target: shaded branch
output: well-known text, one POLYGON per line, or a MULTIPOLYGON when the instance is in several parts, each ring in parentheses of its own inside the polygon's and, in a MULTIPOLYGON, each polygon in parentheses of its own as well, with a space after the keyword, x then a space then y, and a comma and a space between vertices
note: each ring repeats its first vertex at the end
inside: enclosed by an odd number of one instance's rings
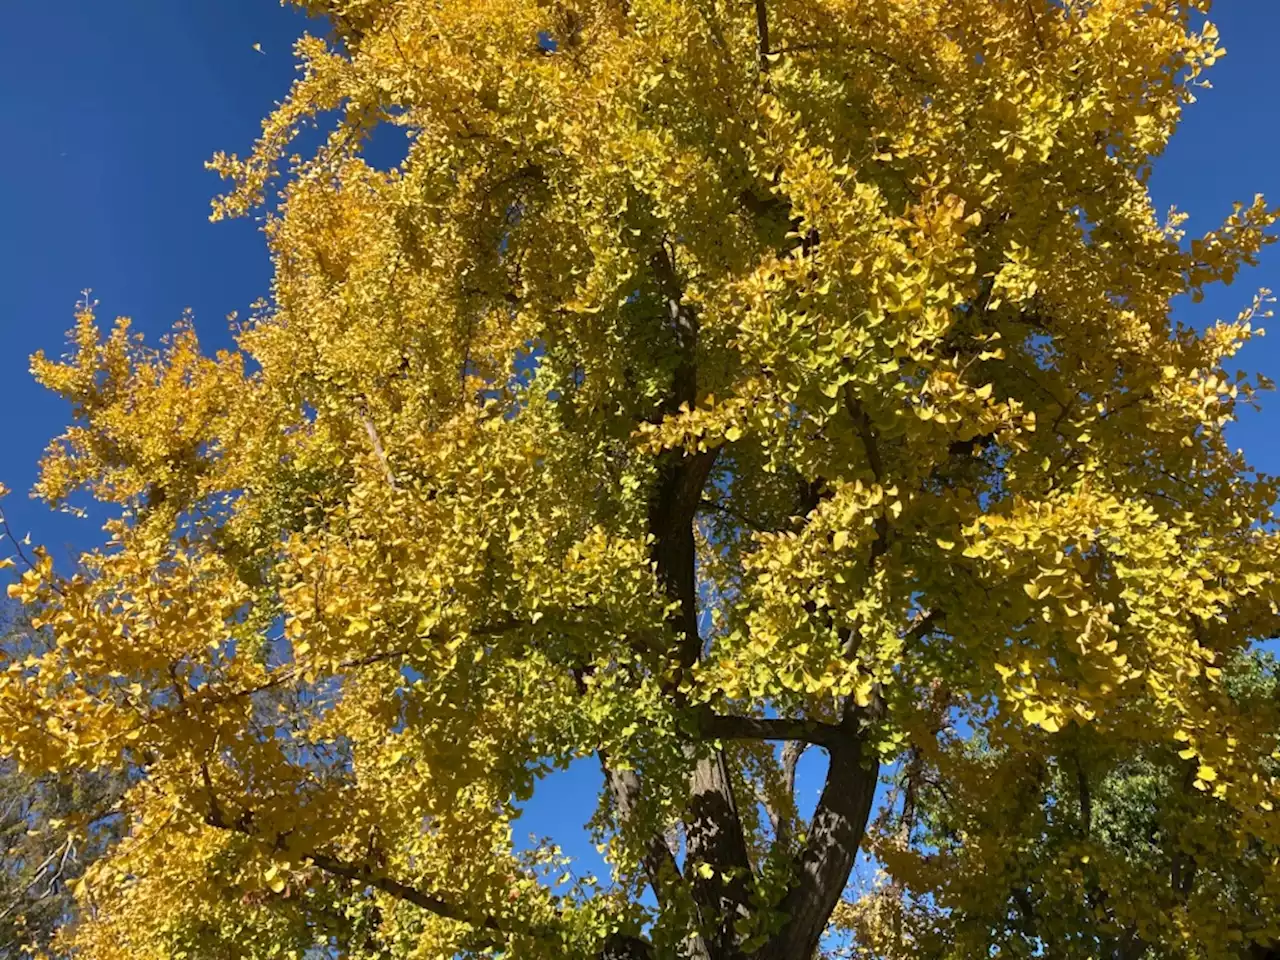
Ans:
POLYGON ((708 498, 702 498, 698 508, 720 513, 756 532, 770 532, 766 526, 726 503, 708 498))
MULTIPOLYGON (((1170 885, 1174 893, 1184 900, 1189 896, 1194 880, 1196 865, 1193 859, 1188 865, 1186 856, 1179 843, 1179 836, 1175 833, 1170 838, 1174 848, 1171 855, 1170 878, 1170 885)), ((1181 785, 1181 790, 1184 795, 1190 795, 1196 776, 1196 763, 1188 764, 1181 785)))
POLYGON ((54 885, 64 872, 67 859, 73 850, 73 837, 68 836, 46 859, 35 868, 33 879, 17 891, 17 896, 0 913, 0 919, 6 918, 26 901, 25 897, 27 893, 46 879, 45 870, 56 860, 61 858, 57 870, 49 876, 47 889, 36 899, 44 899, 53 893, 54 885))
MULTIPOLYGON (((665 906, 670 899, 670 885, 681 877, 679 869, 671 850, 662 836, 656 834, 650 840, 643 857, 642 865, 651 888, 660 906, 665 906)), ((609 762, 607 754, 600 750, 599 761, 621 825, 625 827, 634 816, 642 796, 642 784, 637 774, 632 770, 615 769, 609 762)))
POLYGON ((880 453, 877 434, 868 415, 850 384, 846 384, 844 391, 845 407, 854 422, 855 428, 864 447, 868 464, 877 483, 884 484, 884 465, 880 453))
MULTIPOLYGON (((215 689, 212 684, 200 688, 189 698, 183 698, 180 689, 178 694, 184 705, 204 708, 218 705, 276 688, 299 678, 305 673, 305 666, 296 663, 289 668, 281 670, 274 676, 260 684, 214 693, 204 694, 215 689)), ((391 660, 403 659, 413 652, 406 648, 399 648, 341 661, 334 665, 333 673, 364 667, 391 660)), ((469 635, 475 637, 492 637, 529 625, 526 621, 510 620, 468 630, 469 635)))
MULTIPOLYGON (((860 401, 852 388, 852 384, 846 384, 844 391, 845 406, 854 423, 856 430, 864 448, 868 465, 877 484, 883 487, 885 483, 885 468, 880 449, 878 434, 860 401)), ((879 558, 888 550, 889 522, 887 515, 882 511, 873 523, 877 537, 871 547, 869 567, 874 567, 879 558)))
POLYGON ((1033 36, 1040 50, 1043 51, 1047 48, 1045 42, 1036 13, 1032 5, 1031 0, 1025 0, 1025 8, 1031 24, 1033 36))
POLYGON ((755 8, 759 65, 761 72, 767 72, 769 68, 770 48, 768 14, 766 0, 755 0, 755 8))
MULTIPOLYGON (((685 671, 701 656, 701 640, 698 623, 693 520, 720 449, 716 448, 688 455, 682 450, 668 450, 659 456, 657 483, 649 504, 648 527, 653 540, 652 556, 662 588, 678 605, 680 645, 677 674, 672 687, 678 687, 685 671)), ((682 407, 692 409, 697 401, 697 364, 698 322, 695 312, 684 303, 683 291, 673 262, 665 247, 661 245, 650 261, 677 343, 679 356, 670 391, 662 410, 663 415, 677 413, 682 407)))
POLYGON ((1078 755, 1074 759, 1079 798, 1081 827, 1083 835, 1087 838, 1091 835, 1092 827, 1092 802, 1090 785, 1078 755))
POLYGON ((914 643, 919 641, 929 634, 940 624, 944 617, 941 611, 935 609, 924 614, 917 619, 902 636, 903 643, 914 643))
MULTIPOLYGON (((181 704, 184 708, 191 704, 203 708, 219 705, 276 688, 299 678, 305 671, 303 666, 295 666, 289 669, 280 671, 277 675, 262 683, 251 687, 244 687, 206 696, 199 696, 199 690, 193 701, 188 701, 179 693, 181 704)), ((357 668, 408 656, 409 651, 405 649, 397 649, 339 662, 336 666, 338 671, 357 668)), ((213 689, 211 685, 202 689, 213 689)))
POLYGON ((599 956, 599 960, 653 960, 655 953, 652 944, 640 938, 628 935, 615 934, 607 938, 602 951, 599 956))

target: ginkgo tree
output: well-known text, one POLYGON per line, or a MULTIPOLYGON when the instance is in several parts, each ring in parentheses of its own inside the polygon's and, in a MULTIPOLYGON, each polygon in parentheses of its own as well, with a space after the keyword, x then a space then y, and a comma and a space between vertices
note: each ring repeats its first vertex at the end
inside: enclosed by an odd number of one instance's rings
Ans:
POLYGON ((0 675, 0 745, 25 771, 111 770, 127 778, 124 837, 77 884, 80 908, 57 948, 91 960, 295 956, 807 960, 852 938, 859 956, 1239 957, 1280 937, 1280 831, 1275 673, 1250 651, 1280 630, 1275 479, 1255 472, 1223 432, 1266 382, 1236 373, 1232 359, 1268 308, 1264 292, 1234 320, 1196 329, 1173 322, 1170 305, 1252 265, 1278 215, 1259 198, 1195 239, 1149 199, 1149 171, 1221 48, 1203 0, 310 0, 333 33, 298 42, 299 77, 246 157, 218 154, 210 165, 230 182, 214 217, 262 214, 276 270, 271 294, 235 329, 235 349, 203 353, 190 319, 154 348, 82 304, 65 359, 34 358, 36 378, 72 403, 74 423, 49 449, 35 493, 54 504, 107 503, 103 541, 63 574, 45 552, 21 549, 12 590, 53 640, 0 675), (546 777, 585 757, 604 773, 595 830, 612 875, 578 878, 555 847, 514 844, 515 820, 546 777), (795 801, 796 766, 806 749, 824 758, 821 797, 807 817, 795 801), (399 129, 403 160, 379 168, 363 149, 399 129), (858 852, 873 852, 881 883, 849 886, 858 852), (1141 826, 1140 850, 1115 839, 1141 826))

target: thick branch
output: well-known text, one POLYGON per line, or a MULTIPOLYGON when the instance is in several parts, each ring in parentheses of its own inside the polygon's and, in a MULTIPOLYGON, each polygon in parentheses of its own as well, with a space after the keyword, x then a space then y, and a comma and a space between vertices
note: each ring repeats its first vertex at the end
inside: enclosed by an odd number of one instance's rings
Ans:
MULTIPOLYGON (((877 484, 883 487, 885 483, 885 469, 879 446, 879 435, 851 385, 847 383, 843 392, 845 405, 864 448, 867 464, 877 484)), ((869 580, 880 560, 888 552, 890 531, 888 514, 883 509, 872 524, 877 538, 871 543, 867 564, 869 580)), ((847 659, 853 660, 859 638, 859 630, 851 629, 846 631, 843 653, 847 659)))
POLYGON ((808 52, 826 52, 830 53, 853 52, 865 53, 904 73, 916 83, 925 84, 925 80, 915 68, 884 51, 866 45, 835 43, 813 42, 809 43, 791 43, 771 49, 771 53, 773 57, 808 52))
MULTIPOLYGON (((191 706, 205 709, 267 691, 289 683, 303 676, 305 672, 303 665, 296 665, 290 668, 281 670, 269 679, 257 685, 229 690, 221 690, 210 685, 201 688, 190 701, 191 706), (201 695, 208 691, 208 695, 201 695)), ((349 670, 406 657, 410 651, 402 649, 397 649, 343 661, 336 665, 336 670, 349 670)), ((180 689, 175 680, 175 689, 180 689)))
POLYGON ((811 744, 832 745, 848 738, 848 732, 837 725, 810 720, 783 718, 765 718, 704 714, 699 721, 699 735, 705 739, 730 740, 754 739, 762 740, 800 741, 811 744))
POLYGON ((1046 48, 1045 40, 1040 27, 1036 12, 1029 0, 1027 0, 1025 6, 1032 28, 1033 36, 1040 50, 1044 51, 1046 48))
MULTIPOLYGON (((204 709, 260 693, 287 684, 304 676, 307 665, 295 661, 292 666, 280 669, 268 679, 257 685, 227 690, 208 684, 184 700, 189 707, 204 709)), ((334 665, 333 672, 356 669, 392 660, 404 659, 412 654, 411 650, 402 648, 383 651, 356 658, 347 659, 334 665)), ((469 636, 482 638, 495 637, 527 625, 526 621, 506 620, 487 625, 470 627, 469 636)), ((174 686, 179 692, 179 699, 183 699, 180 687, 174 686)))
MULTIPOLYGON (((551 932, 513 923, 500 921, 491 916, 476 917, 457 905, 436 895, 400 882, 362 864, 351 864, 320 853, 312 853, 306 858, 325 871, 363 885, 373 887, 439 916, 469 925, 473 928, 505 936, 520 934, 539 936, 550 936, 551 932)), ((607 938, 599 955, 599 960, 652 960, 654 955, 652 945, 641 938, 619 934, 607 938)))
POLYGON ((869 417, 853 389, 851 384, 846 384, 844 396, 846 408, 854 422, 855 428, 864 447, 868 465, 877 483, 884 484, 884 467, 879 448, 878 437, 869 417))
POLYGON ((874 750, 868 748, 864 737, 849 730, 848 743, 829 747, 830 763, 827 779, 796 866, 796 877, 779 909, 787 919, 786 925, 758 954, 759 960, 789 960, 814 956, 821 936, 845 886, 864 835, 878 781, 879 761, 874 750))
POLYGON ((718 448, 688 456, 679 450, 662 454, 657 485, 649 510, 649 529, 654 538, 651 555, 656 567, 659 580, 668 596, 678 603, 678 621, 679 649, 673 687, 678 685, 684 674, 701 656, 701 638, 698 626, 693 519, 702 497, 702 491, 719 452, 718 448))

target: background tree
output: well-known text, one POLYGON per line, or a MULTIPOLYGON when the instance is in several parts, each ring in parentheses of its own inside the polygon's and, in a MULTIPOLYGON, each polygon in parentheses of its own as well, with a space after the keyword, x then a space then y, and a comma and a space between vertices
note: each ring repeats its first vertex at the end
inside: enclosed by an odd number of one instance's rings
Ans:
MULTIPOLYGON (((872 846, 888 870, 863 897, 848 900, 837 909, 836 923, 853 933, 849 956, 862 957, 964 956, 998 946, 1001 955, 1035 956, 1044 944, 1055 944, 1055 955, 1131 958, 1169 955, 1168 944, 1194 936, 1214 939, 1219 952, 1250 957, 1274 956, 1254 940, 1270 938, 1272 904, 1265 895, 1274 849, 1253 839, 1241 842, 1220 808, 1194 790, 1196 763, 1174 744, 1133 752, 1110 752, 1080 731, 1076 748, 1046 759, 1042 775, 1017 797, 993 803, 964 797, 931 761, 913 755, 899 777, 900 801, 886 804, 874 828, 872 846), (937 882, 947 873, 982 869, 988 878, 983 892, 937 882), (988 851, 964 839, 977 833, 1016 852, 993 860, 988 851), (998 822, 1016 808, 1016 819, 998 822)), ((1222 691, 1236 711, 1268 715, 1280 693, 1276 662, 1269 654, 1238 654, 1224 665, 1222 691)), ((974 784, 985 785, 1010 757, 977 739, 964 746, 974 784)), ((1274 776, 1275 759, 1264 768, 1274 776)))
MULTIPOLYGON (((117 804, 124 786, 124 777, 119 773, 76 770, 39 774, 21 771, 12 759, 0 760, 0 957, 13 957, 46 950, 59 930, 76 912, 69 886, 119 837, 121 817, 117 804)), ((9 664, 48 653, 49 637, 32 629, 20 609, 0 608, 0 648, 9 664)))
POLYGON ((897 893, 871 892, 849 921, 867 951, 899 949, 866 915, 897 916, 922 955, 1235 956, 1277 937, 1276 700, 1239 679, 1251 642, 1277 633, 1275 480, 1255 473, 1222 432, 1260 385, 1226 368, 1266 303, 1201 332, 1173 323, 1169 304, 1249 265, 1277 216, 1260 199, 1238 207, 1220 229, 1186 243, 1179 214, 1159 221, 1146 192, 1149 170, 1219 46, 1204 3, 1127 0, 759 0, 752 8, 689 0, 350 0, 306 5, 333 22, 333 39, 300 41, 301 76, 250 156, 213 159, 232 186, 215 215, 247 214, 283 179, 265 225, 277 270, 271 298, 237 329, 237 349, 206 357, 186 320, 158 350, 139 344, 123 320, 105 334, 85 302, 65 360, 34 359, 35 375, 73 403, 75 423, 49 451, 37 493, 58 504, 84 490, 120 510, 73 577, 36 552, 14 587, 54 644, 3 675, 3 749, 27 771, 127 770, 127 835, 78 887, 85 909, 61 942, 86 957, 406 956, 801 958, 815 955, 865 840, 882 768, 900 785, 876 844, 897 893), (558 850, 514 851, 510 824, 546 774, 587 755, 599 758, 606 786, 596 826, 617 874, 607 884, 561 876, 558 850), (825 787, 811 818, 797 817, 794 766, 806 747, 826 753, 825 787), (408 134, 403 162, 377 170, 361 151, 378 126, 408 134), (1125 818, 1159 828, 1137 852, 1107 838, 1125 818), (292 144, 301 129, 336 116, 309 157, 292 144))

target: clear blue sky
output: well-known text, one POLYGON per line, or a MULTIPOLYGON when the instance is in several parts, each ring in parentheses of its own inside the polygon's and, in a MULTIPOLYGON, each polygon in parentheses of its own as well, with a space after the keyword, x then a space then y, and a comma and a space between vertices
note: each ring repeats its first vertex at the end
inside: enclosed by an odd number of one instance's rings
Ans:
MULTIPOLYGON (((59 354, 81 289, 92 288, 105 318, 127 313, 150 338, 160 335, 190 306, 207 346, 227 345, 225 316, 268 292, 269 265, 261 238, 252 222, 208 223, 208 204, 219 183, 201 165, 217 149, 245 151, 259 129, 259 121, 295 76, 289 48, 307 22, 271 0, 7 0, 0 38, 0 344, 0 403, 5 431, 0 446, 0 479, 16 492, 4 505, 14 527, 61 552, 96 537, 98 524, 51 513, 26 497, 42 447, 64 427, 67 410, 30 381, 27 357, 38 348, 59 354)), ((1280 35, 1280 1, 1220 0, 1214 14, 1230 54, 1211 73, 1214 90, 1205 91, 1157 169, 1155 191, 1161 208, 1174 203, 1191 214, 1191 232, 1210 230, 1230 211, 1231 203, 1263 192, 1280 204, 1280 87, 1275 78, 1275 47, 1280 35)), ((596 779, 587 767, 541 789, 524 828, 561 837, 576 852, 587 852, 576 829, 590 814, 593 800, 577 789, 596 779)), ((1235 315, 1260 285, 1280 289, 1280 245, 1266 250, 1262 265, 1195 307, 1180 305, 1180 316, 1197 324, 1235 315)), ((1259 467, 1280 473, 1280 395, 1267 411, 1237 426, 1235 436, 1259 467)), ((1273 337, 1253 342, 1241 363, 1280 381, 1280 319, 1273 337)))

